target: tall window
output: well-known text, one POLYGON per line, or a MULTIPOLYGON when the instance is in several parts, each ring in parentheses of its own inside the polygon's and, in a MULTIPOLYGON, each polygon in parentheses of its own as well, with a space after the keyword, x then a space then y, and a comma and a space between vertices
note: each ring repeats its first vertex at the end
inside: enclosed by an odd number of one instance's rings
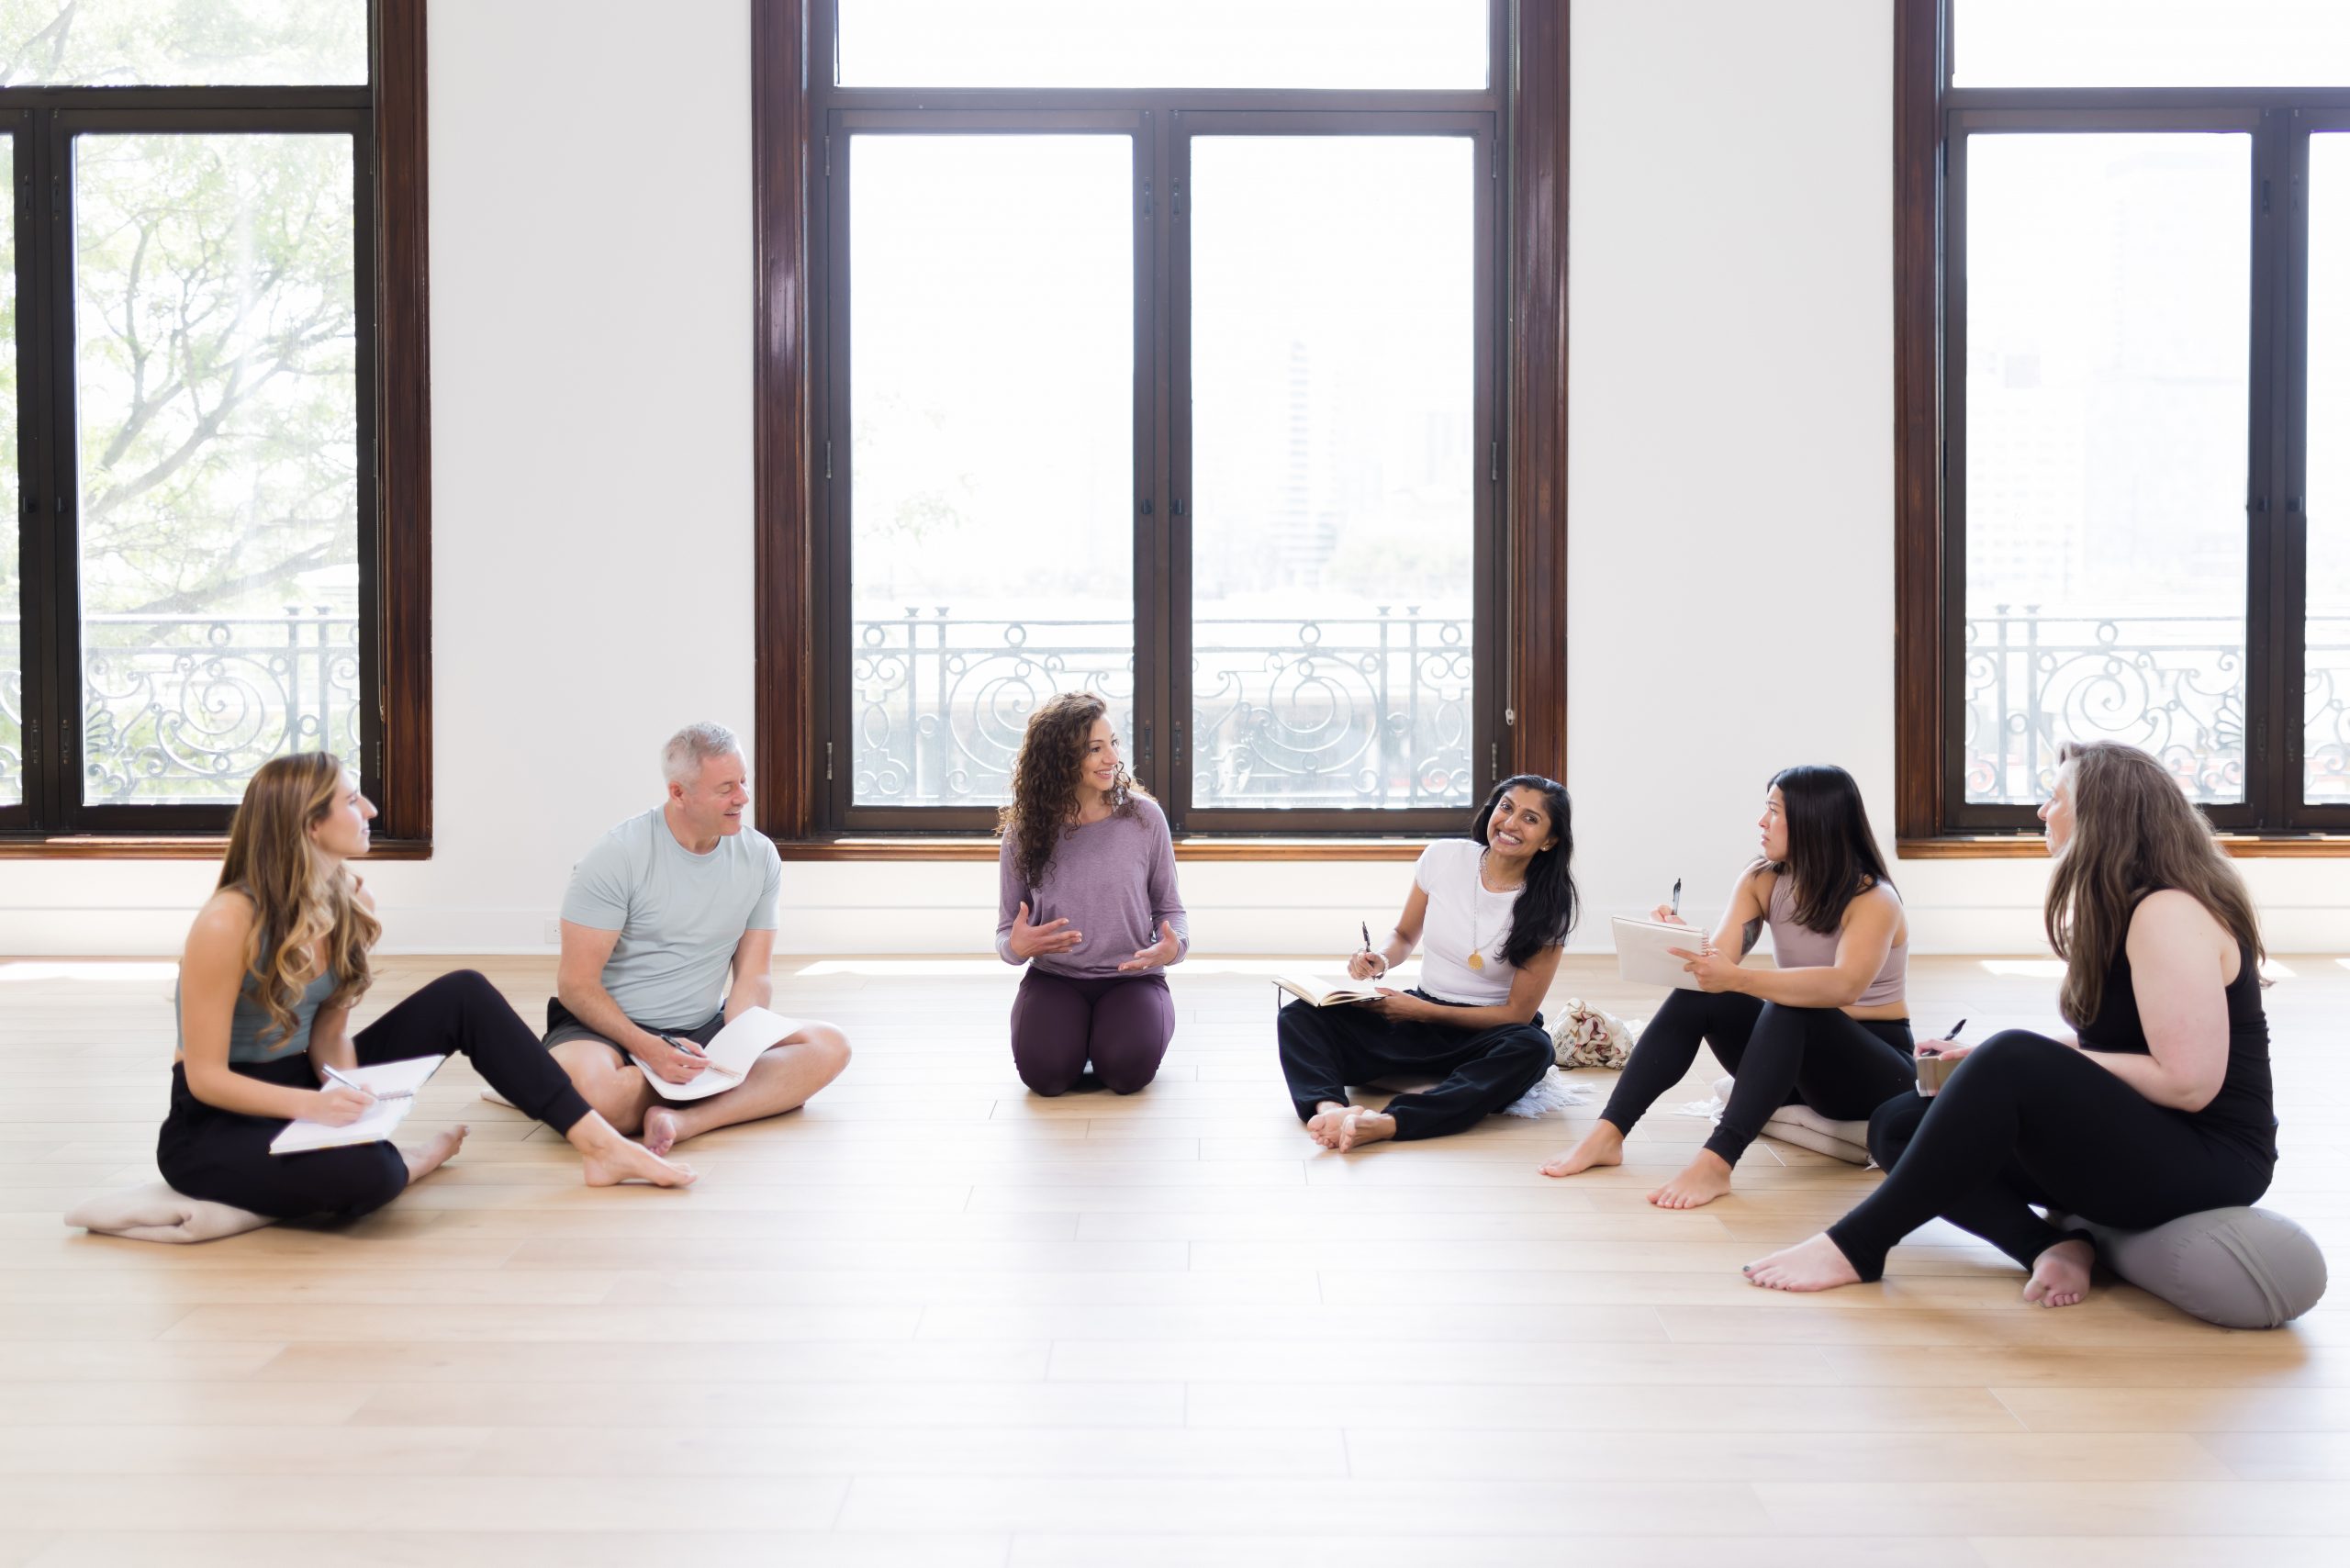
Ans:
POLYGON ((1452 827, 1504 765, 1497 534, 1502 512, 1499 215, 1505 7, 1485 0, 1201 0, 1109 6, 1080 1, 845 0, 811 8, 811 321, 818 371, 810 415, 818 826, 962 832, 992 825, 1028 714, 1052 693, 1086 689, 1105 697, 1138 774, 1185 831, 1398 833, 1452 827))
MULTIPOLYGON (((0 476, 18 532, 0 566, 0 828, 22 834, 218 832, 255 767, 273 755, 319 748, 339 754, 383 795, 384 577, 378 497, 376 42, 383 29, 368 0, 7 0, 0 5, 0 160, 17 196, 0 233, 0 476)), ((386 5, 419 28, 414 4, 386 5)))
MULTIPOLYGON (((2273 835, 2350 827, 2350 7, 2291 0, 1904 0, 1905 225, 1914 248, 1903 256, 1905 364, 1926 354, 1940 306, 1942 385, 1906 375, 1908 566, 1938 579, 1939 647, 1904 649, 1905 693, 1940 725, 1904 727, 1903 836, 2028 826, 2066 740, 2118 738, 2153 750, 2222 829, 2273 835)), ((1905 636, 1925 638, 1919 616, 1905 615, 1905 636)))

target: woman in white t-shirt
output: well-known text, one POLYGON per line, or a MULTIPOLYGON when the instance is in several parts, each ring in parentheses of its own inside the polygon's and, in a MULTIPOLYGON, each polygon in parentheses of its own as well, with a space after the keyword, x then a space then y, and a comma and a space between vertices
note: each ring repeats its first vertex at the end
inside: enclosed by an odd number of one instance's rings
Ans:
POLYGON ((1284 1005, 1277 1021, 1281 1065, 1299 1116, 1317 1143, 1341 1151, 1387 1138, 1421 1139, 1461 1131, 1523 1096, 1550 1067, 1554 1052, 1539 1011, 1576 914, 1577 894, 1571 875, 1571 803, 1564 786, 1540 776, 1522 775, 1503 781, 1473 821, 1471 838, 1438 841, 1422 854, 1401 916, 1382 944, 1354 954, 1348 972, 1357 980, 1378 980, 1425 943, 1421 987, 1406 993, 1381 987, 1377 1001, 1317 1008, 1300 1001, 1284 1005), (1382 1111, 1351 1104, 1347 1087, 1402 1076, 1439 1079, 1432 1089, 1396 1095, 1382 1111))

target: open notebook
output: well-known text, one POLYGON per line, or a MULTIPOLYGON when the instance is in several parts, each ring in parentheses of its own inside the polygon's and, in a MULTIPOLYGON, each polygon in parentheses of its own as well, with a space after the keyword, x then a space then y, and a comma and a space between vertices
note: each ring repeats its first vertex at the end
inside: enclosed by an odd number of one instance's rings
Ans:
POLYGON ((339 1127, 307 1119, 293 1120, 271 1141, 271 1153, 282 1155, 360 1144, 387 1139, 414 1107, 417 1092, 447 1058, 444 1055, 434 1055, 364 1067, 337 1070, 341 1076, 377 1095, 375 1103, 355 1121, 339 1127))
POLYGON ((655 1093, 667 1102, 685 1102, 709 1097, 738 1085, 760 1055, 802 1027, 797 1021, 759 1007, 750 1007, 732 1020, 702 1048, 710 1063, 692 1079, 677 1084, 663 1081, 641 1061, 637 1064, 655 1093))
POLYGON ((1377 981, 1358 981, 1348 979, 1325 980, 1318 977, 1295 974, 1280 974, 1270 977, 1275 987, 1315 1007, 1321 1007, 1375 1000, 1378 995, 1377 981))
POLYGON ((1695 978, 1684 970, 1684 959, 1673 956, 1670 950, 1702 951, 1708 936, 1701 928, 1617 917, 1612 922, 1620 977, 1628 981, 1683 989, 1698 989, 1695 978))

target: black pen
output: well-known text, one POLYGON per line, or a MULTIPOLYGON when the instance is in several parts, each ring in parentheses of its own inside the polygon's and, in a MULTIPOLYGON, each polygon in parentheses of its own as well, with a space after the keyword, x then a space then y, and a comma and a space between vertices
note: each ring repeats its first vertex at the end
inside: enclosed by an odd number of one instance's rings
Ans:
MULTIPOLYGON (((1963 1018, 1954 1025, 1942 1040, 1930 1043, 1934 1045, 1954 1043, 1968 1020, 1963 1018)), ((1937 1050, 1930 1053, 1939 1056, 1941 1052, 1937 1050)))
POLYGON ((1671 912, 1677 919, 1679 902, 1682 890, 1682 879, 1677 877, 1673 888, 1671 902, 1671 912))

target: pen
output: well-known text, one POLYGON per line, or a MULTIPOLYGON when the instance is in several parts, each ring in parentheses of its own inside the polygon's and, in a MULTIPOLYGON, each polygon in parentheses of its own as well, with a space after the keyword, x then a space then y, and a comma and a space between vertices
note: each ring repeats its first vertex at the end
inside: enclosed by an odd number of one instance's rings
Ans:
POLYGON ((1671 909, 1673 915, 1678 916, 1679 904, 1682 890, 1682 879, 1676 878, 1673 887, 1671 902, 1671 909))
POLYGON ((1363 946, 1363 949, 1367 954, 1371 950, 1371 946, 1369 936, 1367 921, 1361 924, 1361 928, 1363 946))
POLYGON ((682 1040, 656 1031, 655 1037, 671 1049, 688 1056, 706 1058, 706 1053, 698 1046, 688 1040, 682 1040))
POLYGON ((331 1066, 322 1066, 321 1070, 329 1080, 339 1085, 370 1096, 377 1101, 402 1099, 414 1099, 414 1091, 379 1092, 345 1076, 331 1066))
MULTIPOLYGON (((1930 1046, 1948 1043, 1954 1043, 1968 1020, 1964 1018, 1961 1018, 1940 1041, 1930 1042, 1930 1046)), ((1928 1053, 1937 1056, 1941 1054, 1937 1049, 1928 1053)))

